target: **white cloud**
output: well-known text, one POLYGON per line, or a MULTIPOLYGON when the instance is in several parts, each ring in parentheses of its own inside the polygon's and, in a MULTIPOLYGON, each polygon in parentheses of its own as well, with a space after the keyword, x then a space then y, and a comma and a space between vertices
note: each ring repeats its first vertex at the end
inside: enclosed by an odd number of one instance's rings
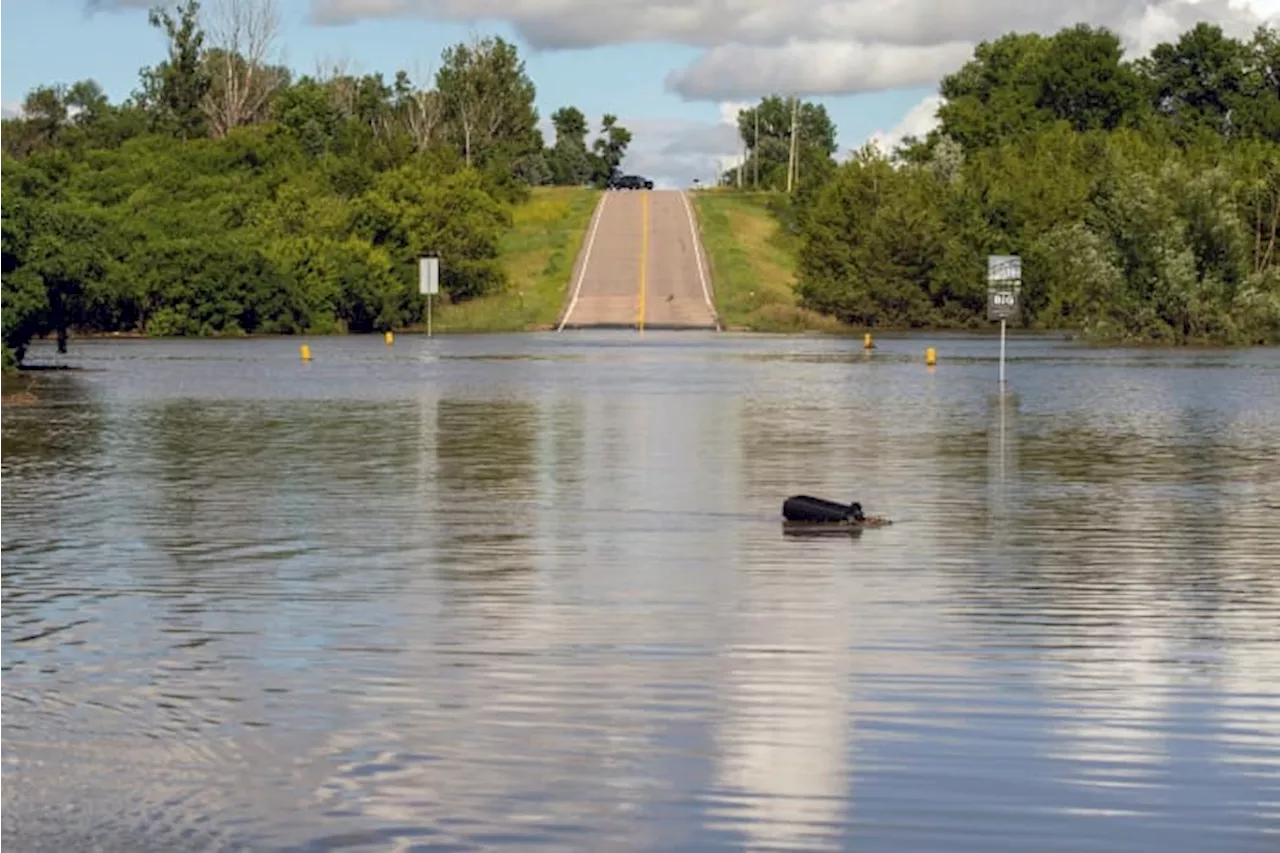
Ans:
MULTIPOLYGON (((642 120, 622 121, 635 135, 625 167, 667 185, 686 185, 695 175, 706 180, 738 162, 734 117, 740 104, 773 93, 813 97, 931 86, 970 57, 975 43, 1012 31, 1049 33, 1080 22, 1115 30, 1131 53, 1142 54, 1202 20, 1220 24, 1229 35, 1246 36, 1262 21, 1280 21, 1280 0, 1083 0, 1077 3, 1043 0, 655 0, 310 0, 311 21, 333 25, 369 18, 415 18, 480 24, 507 21, 534 52, 584 48, 627 42, 661 42, 694 47, 702 51, 687 65, 669 70, 666 87, 687 99, 717 103, 722 120, 718 123, 642 120)), ((907 134, 927 132, 935 98, 917 104, 890 129, 872 134, 869 140, 889 148, 907 134)), ((154 0, 87 0, 92 8, 149 5, 154 0)), ((606 67, 591 72, 608 76, 606 67)))
POLYGON ((737 126, 738 116, 741 111, 752 108, 756 102, 752 100, 740 100, 736 101, 727 101, 723 102, 718 105, 721 121, 732 126, 737 126))
POLYGON ((312 19, 320 23, 339 23, 363 18, 418 17, 457 21, 507 20, 534 50, 552 50, 644 41, 690 45, 704 49, 702 56, 668 76, 669 86, 687 99, 716 101, 756 97, 773 92, 805 95, 840 94, 931 84, 967 58, 976 42, 1012 31, 1049 33, 1079 22, 1110 27, 1120 35, 1129 49, 1139 53, 1203 20, 1217 22, 1232 35, 1245 35, 1261 21, 1280 15, 1279 0, 1090 0, 1074 4, 1051 0, 969 0, 743 0, 483 0, 311 0, 312 19))
POLYGON ((688 187, 695 178, 704 183, 713 182, 721 172, 737 163, 738 136, 735 125, 722 121, 712 123, 684 120, 628 119, 620 116, 619 123, 631 130, 634 137, 621 168, 630 173, 642 174, 654 180, 657 187, 688 187))
MULTIPOLYGON (((689 187, 695 177, 705 183, 737 163, 738 155, 734 154, 737 143, 736 116, 738 107, 750 105, 722 104, 720 121, 706 122, 687 120, 619 117, 618 123, 632 132, 633 137, 621 167, 625 172, 644 175, 654 180, 657 188, 689 187)), ((549 117, 543 116, 539 123, 546 145, 553 145, 555 138, 554 127, 549 117)), ((596 117, 589 117, 588 147, 596 140, 599 129, 596 117)))
POLYGON ((972 46, 961 41, 926 47, 864 44, 838 41, 804 42, 794 41, 777 47, 757 47, 735 44, 712 48, 690 66, 672 73, 667 79, 668 87, 691 99, 760 96, 772 93, 808 95, 833 95, 912 87, 932 83, 961 64, 971 55, 972 46))
POLYGON ((0 103, 0 118, 6 119, 11 118, 18 118, 22 116, 22 108, 21 104, 13 103, 0 103))
POLYGON ((890 130, 873 132, 866 141, 876 146, 886 154, 891 153, 902 140, 911 135, 921 139, 938 124, 936 112, 943 99, 936 95, 929 95, 909 110, 890 130))

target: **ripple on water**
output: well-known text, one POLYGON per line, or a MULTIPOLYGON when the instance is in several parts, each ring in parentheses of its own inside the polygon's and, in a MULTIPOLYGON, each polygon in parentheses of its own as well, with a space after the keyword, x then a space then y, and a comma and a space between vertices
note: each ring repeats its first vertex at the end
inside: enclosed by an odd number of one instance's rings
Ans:
POLYGON ((1280 487, 1280 400, 1270 390, 1280 363, 1274 353, 1131 355, 1019 340, 1010 343, 1013 396, 993 397, 989 341, 950 338, 938 371, 919 368, 917 340, 883 339, 870 359, 854 341, 648 334, 643 349, 618 336, 398 339, 394 349, 353 337, 323 341, 325 357, 300 370, 290 341, 89 343, 72 352, 102 370, 50 377, 33 404, 3 409, 5 839, 23 849, 180 850, 776 849, 1023 850, 1067 837, 1072 850, 1274 850, 1280 815, 1280 535, 1273 519, 1280 487), (853 537, 801 539, 781 535, 780 498, 797 491, 856 499, 897 523, 853 537))

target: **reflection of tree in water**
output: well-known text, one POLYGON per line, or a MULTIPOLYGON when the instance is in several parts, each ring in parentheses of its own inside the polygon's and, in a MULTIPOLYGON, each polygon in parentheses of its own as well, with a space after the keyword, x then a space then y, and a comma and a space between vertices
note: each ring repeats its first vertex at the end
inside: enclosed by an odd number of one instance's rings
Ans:
POLYGON ((582 398, 567 398, 550 403, 547 412, 547 432, 543 446, 545 451, 537 468, 543 510, 538 513, 540 540, 544 543, 540 548, 543 565, 562 567, 567 563, 554 554, 557 547, 584 547, 583 509, 588 505, 588 485, 593 478, 588 475, 586 456, 587 452, 586 410, 582 398))
POLYGON ((41 493, 47 492, 48 478, 92 474, 102 466, 100 457, 107 425, 105 408, 85 382, 69 374, 42 376, 28 385, 36 399, 31 404, 3 406, 3 428, 0 448, 6 500, 15 484, 22 488, 37 487, 41 493))
MULTIPOLYGON (((153 736, 196 731, 232 718, 245 722, 296 722, 298 710, 291 691, 316 688, 314 667, 336 674, 333 683, 354 684, 359 666, 376 667, 374 652, 349 649, 391 649, 414 638, 403 631, 414 605, 395 595, 412 587, 414 537, 422 537, 424 508, 398 480, 417 452, 413 422, 397 406, 323 403, 172 400, 137 410, 117 410, 105 455, 96 462, 109 476, 110 494, 92 493, 82 477, 73 481, 86 503, 110 528, 111 552, 78 557, 87 577, 78 590, 93 596, 105 582, 130 591, 96 610, 119 619, 96 629, 127 663, 76 676, 83 697, 103 689, 111 706, 129 708, 131 728, 153 736)), ((314 696, 306 712, 311 723, 336 707, 328 697, 314 696)), ((41 509, 41 527, 66 510, 41 509)), ((47 486, 25 477, 13 481, 36 491, 47 486)))
MULTIPOLYGON (((1264 525, 1262 502, 1246 496, 1270 450, 1233 434, 1218 413, 1187 407, 1144 423, 1142 415, 1109 429, 1084 415, 1020 423, 1003 471, 1011 499, 1000 532, 970 570, 947 579, 957 611, 964 612, 977 639, 996 636, 1033 660, 1038 682, 1055 708, 1047 752, 1073 764, 1066 775, 1088 785, 1097 760, 1170 773, 1212 786, 1204 771, 1238 747, 1223 741, 1195 757, 1177 754, 1177 732, 1189 728, 1218 734, 1205 708, 1227 700, 1240 683, 1235 673, 1259 670, 1256 651, 1280 640, 1280 582, 1261 568, 1280 551, 1280 539, 1264 525), (1215 694, 1214 703, 1180 701, 1180 695, 1215 694)), ((1258 719, 1261 729, 1280 731, 1280 713, 1258 719)))
POLYGON ((1070 595, 1075 579, 1105 581, 1135 564, 1150 564, 1174 593, 1194 603, 1196 618, 1206 618, 1226 593, 1221 587, 1221 570, 1232 562, 1257 556, 1250 518, 1258 510, 1232 495, 1232 487, 1253 468, 1263 449, 1234 446, 1193 411, 1182 411, 1175 420, 1176 432, 1167 436, 1105 431, 1075 424, 1024 437, 1016 463, 1026 481, 1020 521, 1025 530, 1038 532, 1037 549, 1047 549, 1052 559, 1068 559, 1072 570, 1061 594, 1070 595))
POLYGON ((387 484, 413 460, 412 437, 402 428, 406 418, 394 410, 349 404, 210 402, 177 399, 138 415, 132 457, 139 459, 136 494, 153 536, 176 559, 190 559, 235 549, 245 561, 296 546, 315 533, 332 540, 347 534, 347 543, 377 543, 395 520, 381 511, 394 496, 387 496, 387 484))
POLYGON ((507 500, 527 498, 534 485, 532 474, 536 458, 536 440, 540 414, 535 403, 524 401, 444 399, 440 401, 437 411, 437 447, 440 481, 449 491, 448 501, 486 495, 507 500))
MULTIPOLYGON (((44 376, 35 385, 36 401, 29 404, 4 406, 0 459, 0 488, 3 502, 4 600, 10 614, 25 617, 29 605, 37 609, 50 601, 42 594, 47 586, 77 586, 83 565, 83 551, 111 537, 111 467, 104 452, 110 440, 108 414, 89 386, 71 374, 44 376)), ((5 628, 27 634, 41 629, 6 617, 5 628)))
POLYGON ((1006 421, 1006 453, 1002 467, 993 462, 988 477, 1003 477, 1009 515, 1004 526, 1008 546, 1019 550, 1019 560, 1009 560, 1001 584, 982 591, 1004 599, 1020 590, 1044 602, 1069 600, 1075 589, 1093 595, 1101 584, 1115 583, 1130 565, 1145 564, 1168 581, 1169 589, 1194 600, 1199 615, 1211 610, 1219 597, 1218 568, 1251 556, 1252 536, 1241 537, 1240 523, 1252 529, 1250 518, 1256 511, 1232 498, 1231 485, 1249 477, 1265 449, 1235 444, 1200 412, 1185 410, 1177 414, 1171 431, 1163 435, 1119 430, 1109 431, 1079 422, 1062 424, 1061 418, 1028 422, 1024 416, 1016 430, 1006 421))
POLYGON ((86 649, 82 638, 94 629, 84 626, 94 618, 84 599, 102 590, 99 569, 87 558, 112 537, 110 466, 102 453, 109 440, 106 413, 87 385, 72 375, 42 376, 31 404, 4 406, 0 480, 3 496, 3 600, 5 745, 21 750, 23 738, 40 739, 57 727, 75 705, 74 690, 84 678, 78 666, 95 652, 86 649))
POLYGON ((526 605, 535 585, 532 540, 538 490, 537 466, 538 406, 533 402, 466 399, 443 399, 436 409, 436 525, 434 571, 441 582, 446 605, 444 617, 465 633, 473 628, 479 631, 478 639, 502 628, 491 621, 516 618, 526 605))
POLYGON ((314 633, 320 626, 301 627, 305 608, 336 600, 354 616, 357 602, 376 599, 378 581, 401 566, 397 558, 407 514, 398 507, 404 493, 389 486, 414 456, 412 432, 404 429, 406 418, 393 408, 351 404, 173 400, 132 415, 124 452, 132 462, 122 473, 129 481, 126 524, 150 549, 129 563, 127 570, 156 595, 178 596, 170 617, 193 631, 207 613, 231 614, 237 632, 261 642, 292 643, 288 632, 314 633))
POLYGON ((786 493, 817 493, 834 500, 859 500, 866 490, 884 486, 892 477, 891 465, 902 447, 884 413, 837 398, 802 400, 750 397, 742 401, 739 411, 741 426, 735 430, 741 441, 742 479, 749 498, 779 508, 786 493))
POLYGON ((164 615, 165 631, 201 633, 217 623, 232 630, 234 641, 222 635, 214 652, 224 653, 230 643, 266 666, 284 668, 270 677, 282 683, 297 672, 299 643, 317 647, 352 642, 354 624, 379 627, 362 631, 366 639, 392 627, 400 611, 392 590, 405 590, 423 534, 423 508, 415 505, 413 490, 400 485, 416 457, 415 407, 407 414, 398 407, 304 403, 220 403, 175 401, 144 414, 136 431, 132 526, 151 548, 151 553, 132 561, 128 569, 154 593, 178 598, 164 615))

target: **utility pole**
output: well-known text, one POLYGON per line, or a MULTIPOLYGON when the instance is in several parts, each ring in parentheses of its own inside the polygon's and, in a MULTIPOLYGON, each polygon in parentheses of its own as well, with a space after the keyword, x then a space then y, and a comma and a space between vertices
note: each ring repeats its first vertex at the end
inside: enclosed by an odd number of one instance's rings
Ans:
POLYGON ((788 195, 792 192, 794 178, 796 171, 797 160, 796 143, 797 127, 798 105, 798 98, 792 98, 792 104, 790 146, 788 166, 787 187, 788 195))
POLYGON ((795 167, 792 167, 795 173, 795 184, 798 189, 800 186, 800 143, 804 141, 804 128, 800 126, 800 100, 797 96, 796 103, 796 108, 795 121, 796 135, 795 148, 796 152, 795 159, 795 167))
POLYGON ((759 187, 758 183, 759 171, 759 122, 760 106, 758 103, 754 110, 754 139, 752 152, 753 168, 753 189, 758 191, 759 187))

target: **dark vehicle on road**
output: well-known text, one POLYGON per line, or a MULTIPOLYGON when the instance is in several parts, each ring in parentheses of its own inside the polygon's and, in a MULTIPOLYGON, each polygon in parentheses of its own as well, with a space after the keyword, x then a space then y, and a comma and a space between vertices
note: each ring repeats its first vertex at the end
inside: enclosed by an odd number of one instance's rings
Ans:
POLYGON ((653 181, 644 177, 635 175, 615 174, 609 178, 608 185, 608 189, 653 189, 653 181))

